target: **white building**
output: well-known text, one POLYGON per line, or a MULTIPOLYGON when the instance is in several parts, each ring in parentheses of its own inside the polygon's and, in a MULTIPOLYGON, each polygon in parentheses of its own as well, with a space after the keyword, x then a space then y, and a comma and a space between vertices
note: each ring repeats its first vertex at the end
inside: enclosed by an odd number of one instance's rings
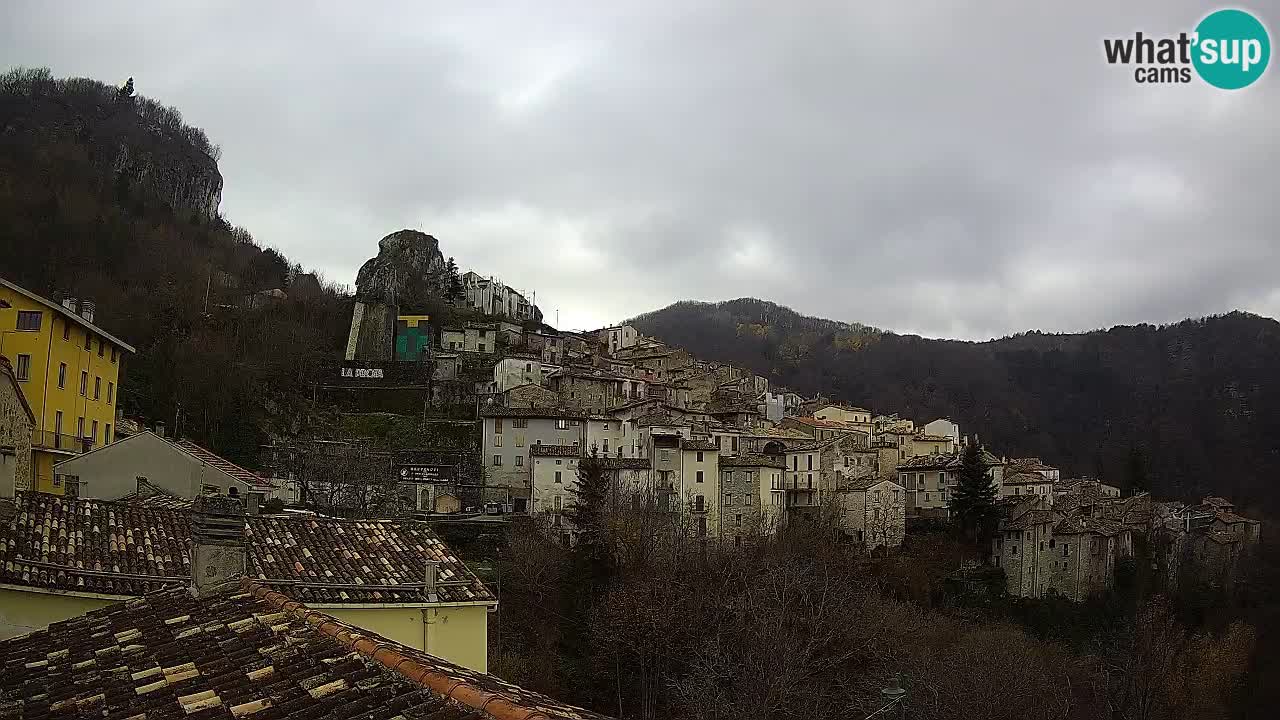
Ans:
POLYGON ((468 306, 485 314, 506 317, 519 321, 536 320, 539 315, 536 306, 522 294, 506 286, 496 279, 483 277, 474 272, 467 272, 461 277, 468 306))
POLYGON ((620 350, 634 346, 639 342, 641 335, 632 325, 624 324, 607 328, 600 331, 600 342, 605 344, 610 355, 620 350))
POLYGON ((925 424, 921 429, 922 434, 934 436, 942 436, 949 437, 952 441, 953 445, 958 445, 960 438, 960 433, 958 424, 946 418, 940 418, 925 424))
POLYGON ((537 445, 562 446, 576 446, 584 453, 587 415, 554 408, 490 408, 482 411, 482 455, 485 471, 486 500, 511 503, 516 512, 527 512, 531 496, 530 468, 529 464, 530 448, 537 445))

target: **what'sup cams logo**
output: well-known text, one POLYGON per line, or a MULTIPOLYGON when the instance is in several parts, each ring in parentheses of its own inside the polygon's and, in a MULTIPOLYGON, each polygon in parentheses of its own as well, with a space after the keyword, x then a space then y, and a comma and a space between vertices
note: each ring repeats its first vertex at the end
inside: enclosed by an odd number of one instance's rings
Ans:
POLYGON ((1175 37, 1152 38, 1139 31, 1132 37, 1103 40, 1106 61, 1113 65, 1135 65, 1133 79, 1138 83, 1191 83, 1193 70, 1204 82, 1221 89, 1232 90, 1244 88, 1256 82, 1267 68, 1271 52, 1270 38, 1264 24, 1250 13, 1236 9, 1222 9, 1205 16, 1191 33, 1182 32, 1175 37))

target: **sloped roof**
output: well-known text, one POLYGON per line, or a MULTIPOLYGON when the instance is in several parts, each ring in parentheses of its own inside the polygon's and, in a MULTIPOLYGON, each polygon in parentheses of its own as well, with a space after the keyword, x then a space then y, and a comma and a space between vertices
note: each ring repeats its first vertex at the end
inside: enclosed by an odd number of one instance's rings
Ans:
POLYGON ((1260 524, 1260 521, 1242 516, 1230 511, 1220 510, 1215 513, 1215 519, 1228 524, 1244 523, 1255 524, 1260 524))
POLYGON ((709 440, 687 439, 682 444, 682 449, 686 450, 701 451, 718 451, 722 449, 713 442, 709 440))
POLYGON ((1038 457, 1028 457, 1024 458, 1010 458, 1007 463, 1010 471, 1023 472, 1033 472, 1052 471, 1057 469, 1046 464, 1038 457))
POLYGON ((1011 474, 1006 472, 1002 482, 1006 485, 1044 484, 1052 482, 1038 473, 1032 472, 1018 472, 1011 474))
MULTIPOLYGON (((0 580, 18 585, 118 595, 138 595, 190 582, 191 515, 188 511, 26 492, 18 494, 15 516, 0 532, 0 580)), ((296 598, 319 603, 427 602, 423 585, 427 560, 439 562, 438 598, 443 602, 492 602, 493 595, 425 523, 408 520, 348 520, 315 516, 246 516, 249 575, 274 586, 288 589, 296 598)))
POLYGON ((482 408, 479 414, 483 417, 508 418, 516 418, 587 419, 590 414, 583 410, 564 406, 559 407, 518 408, 496 407, 490 407, 482 408))
POLYGON ((721 467, 762 467, 785 468, 786 464, 782 457, 751 453, 735 455, 720 458, 719 463, 721 467))
POLYGON ((603 457, 598 459, 601 467, 606 470, 625 469, 649 469, 651 464, 648 458, 630 458, 608 457, 603 457))
POLYGON ((5 287, 43 305, 59 314, 65 319, 69 319, 81 326, 106 339, 123 350, 130 353, 136 353, 136 349, 132 346, 89 321, 79 314, 68 309, 59 304, 1 278, 0 285, 5 287))
POLYGON ((209 465, 223 471, 229 475, 254 487, 267 489, 272 487, 271 482, 255 473, 233 463, 187 439, 173 441, 175 445, 209 465))
POLYGON ((1003 529, 1008 530, 1024 530, 1038 524, 1052 523, 1055 519, 1056 515, 1053 511, 1044 509, 1032 509, 1024 513, 1015 520, 1005 525, 1003 529))
POLYGON ((600 716, 506 682, 494 676, 469 670, 338 620, 258 584, 246 580, 222 593, 196 600, 187 590, 173 590, 113 604, 24 636, 0 642, 0 699, 5 717, 192 718, 196 720, 261 716, 272 720, 433 718, 605 720, 600 716))
POLYGON ((127 504, 139 506, 190 510, 193 505, 193 501, 174 494, 144 478, 137 478, 137 489, 119 498, 118 501, 127 504))
POLYGON ((584 454, 582 450, 579 446, 569 445, 549 445, 535 444, 530 447, 530 453, 532 456, 555 457, 580 457, 584 454))

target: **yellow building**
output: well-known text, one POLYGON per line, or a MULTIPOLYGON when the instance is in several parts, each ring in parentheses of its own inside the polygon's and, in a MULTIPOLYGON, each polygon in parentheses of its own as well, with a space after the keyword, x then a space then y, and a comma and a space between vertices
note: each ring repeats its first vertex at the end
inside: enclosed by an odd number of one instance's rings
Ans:
POLYGON ((124 354, 136 352, 133 347, 93 324, 93 303, 85 302, 77 309, 73 300, 65 307, 0 278, 0 354, 9 360, 36 419, 32 441, 33 457, 32 477, 17 479, 19 490, 28 488, 60 495, 66 491, 60 479, 53 472, 54 463, 112 441, 121 365, 124 354))

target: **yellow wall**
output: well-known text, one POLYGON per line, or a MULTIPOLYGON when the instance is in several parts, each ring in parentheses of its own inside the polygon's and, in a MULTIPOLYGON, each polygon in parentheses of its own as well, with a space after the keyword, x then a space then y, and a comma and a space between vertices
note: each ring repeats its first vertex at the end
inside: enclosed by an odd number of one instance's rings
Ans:
POLYGON ((22 635, 45 627, 51 623, 78 616, 119 601, 101 598, 88 598, 69 595, 27 591, 0 587, 0 639, 22 635))
MULTIPOLYGON (((313 607, 340 620, 476 671, 487 672, 487 606, 347 608, 318 605, 313 607)), ((38 630, 54 622, 69 619, 126 599, 85 597, 4 587, 0 589, 0 640, 38 630)))
MULTIPOLYGON (((57 411, 63 412, 61 432, 69 438, 77 434, 79 417, 84 417, 84 435, 92 435, 94 420, 98 422, 97 445, 103 444, 108 424, 114 440, 115 407, 119 391, 119 371, 124 351, 117 347, 116 362, 111 361, 112 343, 64 314, 1 285, 0 296, 12 306, 0 309, 0 352, 17 368, 17 354, 31 355, 30 378, 20 384, 36 418, 36 429, 51 433, 55 431, 57 411), (16 331, 18 311, 37 311, 42 313, 39 331, 16 331), (64 387, 58 388, 58 375, 61 362, 67 365, 64 387), (79 393, 81 372, 88 372, 85 396, 79 393), (94 399, 96 378, 101 378, 99 397, 94 399), (86 336, 92 336, 92 350, 85 350, 86 336), (63 330, 70 323, 69 339, 63 340, 63 330), (107 402, 109 384, 113 388, 111 403, 107 402), (98 347, 105 342, 103 356, 98 357, 98 347)), ((70 456, 66 453, 56 455, 36 450, 36 482, 32 485, 40 490, 61 494, 64 488, 53 486, 52 463, 70 456)))
POLYGON ((349 624, 364 628, 406 645, 419 649, 459 665, 482 672, 487 672, 487 606, 459 606, 432 608, 405 607, 379 608, 351 608, 316 606, 315 608, 349 624))

